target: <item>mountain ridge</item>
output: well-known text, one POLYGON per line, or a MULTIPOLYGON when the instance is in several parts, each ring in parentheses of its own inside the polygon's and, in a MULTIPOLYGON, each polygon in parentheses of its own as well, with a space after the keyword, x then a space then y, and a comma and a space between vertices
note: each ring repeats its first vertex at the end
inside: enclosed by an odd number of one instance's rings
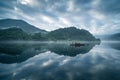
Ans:
POLYGON ((64 40, 89 40, 87 39, 95 41, 93 40, 97 39, 88 31, 83 29, 79 29, 75 27, 71 26, 73 27, 62 28, 52 31, 48 33, 48 37, 52 38, 52 40, 58 39, 62 40, 66 39, 64 40))
POLYGON ((110 40, 120 40, 120 33, 116 33, 111 35, 109 37, 110 40))
POLYGON ((5 19, 1 19, 0 22, 0 29, 5 29, 15 27, 20 28, 24 31, 28 33, 32 33, 43 32, 44 33, 48 31, 44 30, 43 30, 36 27, 30 24, 23 20, 17 19, 12 19, 9 18, 5 19))
POLYGON ((0 21, 0 40, 43 40, 50 41, 65 40, 70 41, 74 40, 87 41, 100 41, 100 39, 95 38, 90 32, 84 29, 79 29, 73 26, 71 27, 57 29, 53 31, 48 32, 44 30, 39 29, 32 25, 31 25, 28 23, 22 20, 10 19, 3 19, 1 20, 0 21))

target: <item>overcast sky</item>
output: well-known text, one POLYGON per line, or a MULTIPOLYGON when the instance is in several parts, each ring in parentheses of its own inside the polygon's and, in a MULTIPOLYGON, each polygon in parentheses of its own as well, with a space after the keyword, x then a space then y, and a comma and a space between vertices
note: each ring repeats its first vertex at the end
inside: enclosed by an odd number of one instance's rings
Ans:
POLYGON ((72 26, 76 26, 76 27, 81 29, 82 28, 88 30, 92 33, 96 35, 103 34, 115 33, 120 32, 120 0, 0 0, 0 19, 11 18, 16 19, 20 19, 24 20, 29 23, 36 26, 36 27, 50 31, 55 29, 72 26))

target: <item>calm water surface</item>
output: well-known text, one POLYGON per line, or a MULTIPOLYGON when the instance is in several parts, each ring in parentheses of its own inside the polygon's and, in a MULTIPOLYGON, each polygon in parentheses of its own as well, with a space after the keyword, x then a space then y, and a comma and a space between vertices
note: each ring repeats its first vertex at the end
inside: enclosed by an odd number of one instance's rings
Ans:
POLYGON ((103 42, 99 45, 93 44, 91 43, 87 45, 79 47, 70 46, 69 44, 65 43, 66 44, 60 43, 47 43, 41 44, 33 43, 29 44, 21 43, 1 43, 0 46, 0 80, 120 80, 120 42, 103 42))

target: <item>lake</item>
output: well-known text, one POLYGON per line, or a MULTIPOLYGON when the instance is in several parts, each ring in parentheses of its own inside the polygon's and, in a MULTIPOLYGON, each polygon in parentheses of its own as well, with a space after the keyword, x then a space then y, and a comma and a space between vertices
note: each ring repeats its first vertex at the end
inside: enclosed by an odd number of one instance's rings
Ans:
POLYGON ((0 43, 0 80, 120 80, 120 42, 104 41, 99 44, 91 43, 90 43, 87 45, 78 47, 72 46, 70 46, 70 43, 45 43, 35 43, 33 42, 26 43, 19 42, 21 43, 15 42, 17 43, 0 43))

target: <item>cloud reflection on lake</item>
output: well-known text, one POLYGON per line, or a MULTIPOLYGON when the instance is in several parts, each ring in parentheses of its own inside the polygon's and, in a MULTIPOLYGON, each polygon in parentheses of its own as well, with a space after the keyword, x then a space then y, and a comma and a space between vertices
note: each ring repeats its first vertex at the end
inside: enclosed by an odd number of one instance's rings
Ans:
POLYGON ((88 52, 84 54, 78 54, 75 56, 69 56, 56 54, 55 52, 47 51, 44 52, 36 55, 20 63, 4 64, 0 63, 0 76, 1 80, 39 80, 87 80, 89 77, 89 80, 119 80, 120 78, 120 58, 120 51, 103 44, 99 45, 97 45, 94 47, 88 52))

